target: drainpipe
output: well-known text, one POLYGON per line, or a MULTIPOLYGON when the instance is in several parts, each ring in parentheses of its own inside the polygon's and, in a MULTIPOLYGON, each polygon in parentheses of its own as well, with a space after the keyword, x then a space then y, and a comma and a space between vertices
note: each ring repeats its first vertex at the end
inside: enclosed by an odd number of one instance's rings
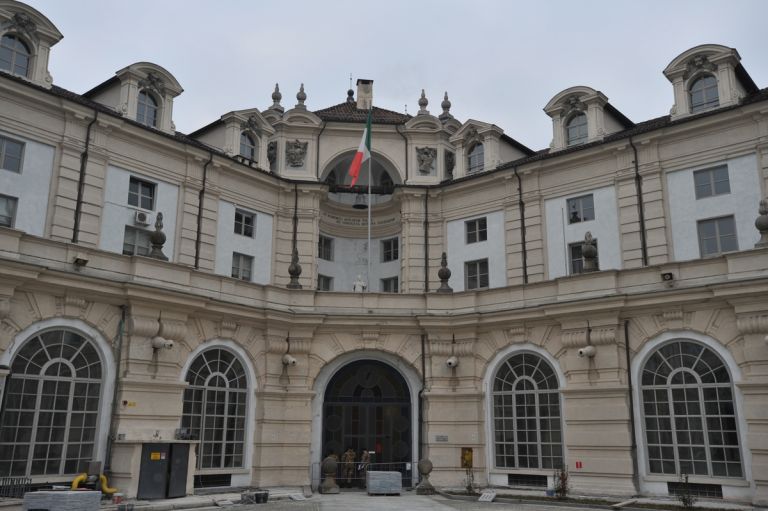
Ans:
POLYGON ((319 181, 321 177, 320 172, 319 151, 320 153, 320 138, 327 125, 324 121, 322 127, 317 137, 316 150, 316 173, 318 181, 319 181))
POLYGON ((629 414, 631 429, 631 456, 633 469, 632 480, 636 495, 640 494, 639 483, 639 471, 637 451, 636 432, 636 428, 634 412, 635 407, 634 402, 634 395, 632 377, 629 341, 629 320, 624 320, 625 351, 627 370, 627 375, 629 398, 629 414))
POLYGON ((202 186, 199 192, 198 207, 197 222, 195 248, 195 261, 194 265, 195 269, 199 269, 199 263, 201 239, 203 204, 207 181, 207 174, 208 166, 212 163, 213 157, 213 153, 209 151, 209 160, 204 165, 203 169, 202 186))
POLYGON ((429 213, 428 204, 428 198, 429 190, 425 189, 424 209, 425 213, 423 226, 424 232, 424 269, 425 273, 424 278, 424 291, 425 293, 429 292, 429 270, 428 255, 429 245, 428 236, 429 228, 428 217, 429 213))
POLYGON ((641 250, 643 266, 648 266, 648 254, 645 223, 643 195, 642 190, 642 178, 639 172, 638 154, 637 149, 633 142, 631 135, 629 138, 629 143, 632 148, 634 156, 634 165, 635 173, 634 177, 637 199, 640 228, 641 242, 641 250))
POLYGON ((72 243, 77 243, 79 238, 79 234, 85 181, 86 169, 89 153, 89 147, 91 130, 94 123, 97 121, 98 111, 94 108, 94 117, 87 127, 86 137, 84 150, 81 154, 77 196, 74 217, 74 221, 72 243))
POLYGON ((405 164, 405 178, 404 182, 407 183, 408 181, 409 170, 408 161, 408 140, 406 136, 402 134, 399 128, 399 125, 396 125, 395 127, 398 134, 403 138, 405 145, 404 153, 405 159, 404 158, 405 164))
POLYGON ((424 400, 425 402, 424 394, 426 387, 426 362, 425 358, 426 354, 426 334, 421 334, 421 365, 422 387, 419 393, 418 427, 419 434, 418 445, 418 461, 424 458, 424 412, 423 414, 424 406, 424 400))
POLYGON ((121 363, 123 336, 125 326, 126 314, 126 306, 121 304, 121 318, 118 327, 118 331, 115 343, 115 367, 114 384, 112 402, 110 420, 110 425, 104 462, 104 472, 107 473, 111 472, 111 459, 112 447, 117 434, 115 417, 117 413, 119 388, 119 377, 121 369, 121 363))
POLYGON ((520 222, 521 241, 522 247, 523 281, 524 285, 528 283, 527 261, 526 231, 525 222, 525 205, 522 196, 522 181, 520 176, 518 173, 518 167, 514 165, 513 170, 518 182, 518 199, 520 222))

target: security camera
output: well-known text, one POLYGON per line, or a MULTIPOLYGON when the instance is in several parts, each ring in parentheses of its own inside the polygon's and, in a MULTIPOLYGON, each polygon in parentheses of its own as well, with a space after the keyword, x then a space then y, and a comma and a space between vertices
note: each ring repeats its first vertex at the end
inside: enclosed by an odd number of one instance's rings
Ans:
POLYGON ((282 360, 282 364, 285 366, 294 366, 298 363, 297 362, 296 358, 287 353, 283 355, 282 360))
POLYGON ((169 350, 173 348, 174 344, 173 340, 169 340, 159 336, 154 336, 151 341, 152 348, 155 350, 165 349, 169 350))
POLYGON ((446 364, 449 368, 454 368, 458 366, 459 364, 459 359, 455 356, 451 356, 451 357, 447 359, 446 364))
POLYGON ((587 357, 592 359, 595 355, 596 351, 594 346, 587 346, 578 350, 578 356, 581 358, 587 357))

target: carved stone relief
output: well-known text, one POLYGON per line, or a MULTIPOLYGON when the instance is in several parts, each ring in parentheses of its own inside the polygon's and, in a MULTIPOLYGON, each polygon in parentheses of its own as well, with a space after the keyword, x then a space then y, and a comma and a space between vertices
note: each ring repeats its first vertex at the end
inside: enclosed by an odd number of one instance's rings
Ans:
POLYGON ((246 121, 241 124, 241 129, 244 131, 249 131, 253 133, 258 135, 260 133, 260 129, 258 121, 255 115, 250 115, 246 121))
POLYGON ((565 114, 567 115, 574 111, 579 112, 584 112, 586 109, 586 107, 579 97, 574 95, 567 98, 563 101, 564 109, 565 114))
POLYGON ((287 142, 286 147, 286 159, 288 164, 292 167, 303 167, 304 165, 308 146, 308 142, 302 142, 297 139, 295 141, 287 142))
POLYGON ((429 147, 418 147, 416 148, 419 171, 423 174, 429 174, 433 172, 435 168, 437 153, 437 149, 429 147))
POLYGON ((15 13, 9 21, 4 24, 2 28, 13 29, 25 33, 31 37, 37 29, 36 25, 28 15, 24 13, 15 13))
POLYGON ((267 152, 267 157, 270 165, 270 169, 274 170, 276 162, 277 152, 277 141, 272 141, 268 143, 267 152))
POLYGON ((154 72, 149 72, 145 78, 141 79, 138 83, 140 89, 144 89, 147 88, 155 91, 161 95, 164 95, 165 88, 163 80, 154 72))
POLYGON ((446 179, 453 179, 453 172, 455 165, 455 153, 451 151, 445 150, 444 154, 446 173, 446 179))
POLYGON ((716 70, 717 66, 709 61, 708 56, 704 55, 698 55, 689 60, 686 65, 686 70, 684 75, 684 79, 686 79, 690 76, 701 70, 713 72, 716 70))

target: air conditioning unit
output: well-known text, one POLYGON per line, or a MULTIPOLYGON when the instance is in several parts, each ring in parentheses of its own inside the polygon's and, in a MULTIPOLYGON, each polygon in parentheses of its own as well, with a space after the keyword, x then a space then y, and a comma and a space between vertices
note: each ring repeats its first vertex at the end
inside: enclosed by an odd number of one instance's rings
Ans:
POLYGON ((152 219, 151 218, 151 214, 143 211, 135 211, 134 222, 137 225, 147 226, 151 224, 152 219))

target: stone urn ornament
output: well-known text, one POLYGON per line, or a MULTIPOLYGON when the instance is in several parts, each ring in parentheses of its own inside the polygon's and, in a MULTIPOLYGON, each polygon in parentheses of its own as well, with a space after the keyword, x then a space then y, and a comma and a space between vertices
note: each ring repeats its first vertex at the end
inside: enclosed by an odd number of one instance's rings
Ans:
POLYGON ((433 469, 433 465, 430 459, 424 458, 417 463, 417 467, 418 471, 421 476, 421 482, 417 485, 416 490, 418 495, 434 495, 436 492, 434 487, 429 480, 429 475, 433 469))
POLYGON ((768 198, 764 198, 760 200, 758 213, 760 214, 755 221, 755 226, 760 233, 761 237, 759 241, 755 244, 755 248, 761 248, 768 247, 768 198))
POLYGON ((585 238, 583 244, 581 245, 583 262, 583 270, 585 273, 598 271, 597 260, 596 262, 597 254, 597 249, 592 235, 590 231, 586 231, 585 238))
POLYGON ((336 474, 338 465, 338 461, 332 456, 327 456, 321 463, 321 473, 325 476, 320 486, 320 492, 323 494, 338 494, 340 491, 339 487, 336 482, 336 474))

